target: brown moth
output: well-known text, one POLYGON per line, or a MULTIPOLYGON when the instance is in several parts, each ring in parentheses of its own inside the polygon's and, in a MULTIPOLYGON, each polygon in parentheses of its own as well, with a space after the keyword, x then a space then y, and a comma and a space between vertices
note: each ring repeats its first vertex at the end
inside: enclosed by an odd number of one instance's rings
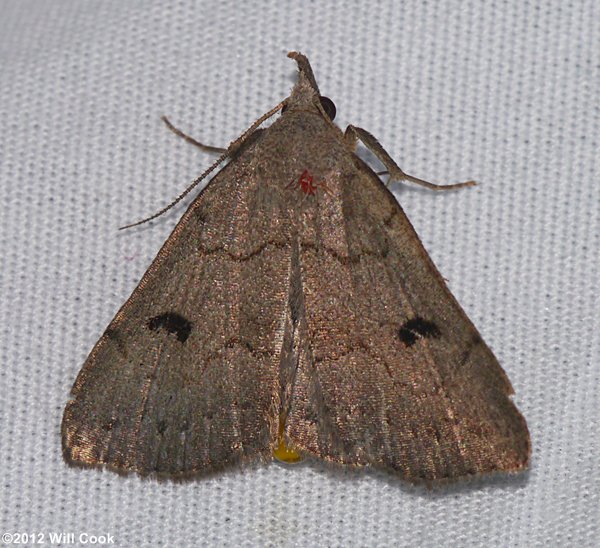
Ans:
POLYGON ((247 130, 199 180, 226 158, 230 160, 191 204, 137 287, 96 344, 76 380, 62 422, 63 451, 68 462, 173 478, 209 473, 244 462, 308 455, 339 464, 387 469, 409 481, 429 484, 493 472, 515 472, 528 466, 530 439, 525 421, 508 396, 514 392, 505 373, 446 286, 397 201, 377 175, 354 152, 358 138, 380 158, 393 180, 410 180, 432 188, 436 186, 404 174, 372 135, 352 125, 344 133, 332 122, 335 108, 330 100, 321 96, 307 59, 300 53, 289 53, 299 65, 299 79, 290 96, 247 130), (281 117, 265 130, 256 126, 280 109, 281 117))

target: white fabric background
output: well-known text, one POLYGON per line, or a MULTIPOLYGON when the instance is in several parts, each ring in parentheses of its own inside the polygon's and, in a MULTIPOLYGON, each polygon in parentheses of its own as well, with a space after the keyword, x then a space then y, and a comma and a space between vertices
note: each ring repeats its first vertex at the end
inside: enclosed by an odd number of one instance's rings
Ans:
POLYGON ((0 3, 0 210, 1 214, 0 323, 0 532, 113 534, 119 546, 592 546, 600 534, 600 347, 598 282, 600 273, 599 87, 600 81, 600 4, 594 0, 343 2, 40 1, 5 0, 0 3), (441 183, 474 178, 483 184, 474 189, 438 194, 407 185, 394 191, 456 296, 495 352, 516 389, 515 401, 529 422, 533 443, 531 471, 517 478, 484 481, 432 492, 416 489, 384 474, 335 472, 316 463, 289 468, 271 464, 178 485, 67 467, 61 457, 60 420, 72 383, 90 349, 141 276, 184 209, 180 207, 150 226, 118 233, 119 226, 155 212, 182 190, 213 160, 168 132, 158 117, 164 113, 185 131, 210 144, 225 145, 289 93, 297 68, 284 54, 296 48, 309 56, 322 92, 337 103, 339 124, 355 123, 373 132, 407 172, 441 183))

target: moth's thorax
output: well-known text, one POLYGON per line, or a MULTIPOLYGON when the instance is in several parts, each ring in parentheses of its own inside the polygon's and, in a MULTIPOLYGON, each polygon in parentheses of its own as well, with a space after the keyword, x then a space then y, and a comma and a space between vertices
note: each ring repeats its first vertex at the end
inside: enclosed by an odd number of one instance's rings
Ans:
POLYGON ((296 110, 308 110, 313 109, 317 111, 316 105, 319 100, 319 94, 318 89, 315 89, 309 80, 302 73, 299 80, 294 87, 289 97, 286 99, 285 104, 284 111, 289 112, 296 110))
POLYGON ((340 130, 327 119, 323 115, 315 106, 313 110, 297 110, 287 111, 271 126, 266 130, 257 144, 257 153, 253 154, 250 162, 253 173, 260 176, 265 185, 274 188, 287 188, 291 193, 295 192, 309 196, 319 193, 319 188, 324 188, 321 183, 347 169, 352 169, 351 152, 345 144, 340 130))

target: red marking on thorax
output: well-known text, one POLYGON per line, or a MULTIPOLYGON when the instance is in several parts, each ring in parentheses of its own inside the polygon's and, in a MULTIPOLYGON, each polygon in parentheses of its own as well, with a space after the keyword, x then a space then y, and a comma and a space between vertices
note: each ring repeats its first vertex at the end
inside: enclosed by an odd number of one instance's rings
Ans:
POLYGON ((309 172, 308 170, 304 170, 297 181, 292 180, 287 186, 286 189, 295 184, 301 189, 303 193, 309 196, 315 195, 318 188, 322 188, 324 192, 329 193, 329 190, 324 180, 318 183, 313 182, 314 178, 309 172))

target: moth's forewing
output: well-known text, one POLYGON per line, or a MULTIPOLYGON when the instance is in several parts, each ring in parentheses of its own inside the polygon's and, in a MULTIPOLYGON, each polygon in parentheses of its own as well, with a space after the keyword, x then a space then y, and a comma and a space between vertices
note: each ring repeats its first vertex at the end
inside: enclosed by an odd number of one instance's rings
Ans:
POLYGON ((269 457, 276 442, 280 405, 280 362, 282 358, 282 325, 288 312, 289 275, 291 262, 289 213, 256 170, 269 151, 260 151, 260 139, 236 154, 236 160, 224 168, 193 202, 130 297, 91 352, 76 381, 63 418, 63 444, 66 460, 86 464, 107 464, 114 468, 172 476, 209 472, 240 462, 269 457))
POLYGON ((527 466, 530 450, 529 435, 525 421, 508 396, 513 390, 499 363, 449 291, 394 197, 366 165, 340 145, 328 153, 336 159, 336 168, 325 175, 330 192, 305 217, 306 227, 300 238, 301 281, 304 298, 301 354, 286 431, 292 447, 327 460, 352 465, 370 465, 395 471, 408 480, 430 482, 449 480, 485 473, 519 470, 527 466))

